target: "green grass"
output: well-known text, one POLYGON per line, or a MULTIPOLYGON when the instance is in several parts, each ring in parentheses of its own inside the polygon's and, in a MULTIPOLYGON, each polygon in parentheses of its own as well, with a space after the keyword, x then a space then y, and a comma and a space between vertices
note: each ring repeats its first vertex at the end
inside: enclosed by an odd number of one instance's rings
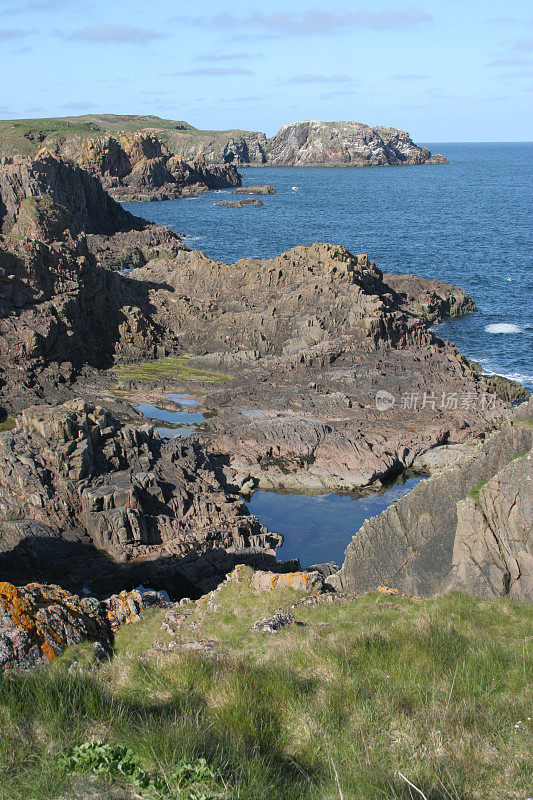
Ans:
MULTIPOLYGON (((30 675, 5 675, 0 680, 2 798, 12 800, 80 797, 67 787, 76 786, 80 775, 60 757, 89 741, 105 741, 113 754, 126 747, 134 763, 151 776, 171 775, 179 765, 204 759, 221 790, 205 796, 254 800, 337 800, 340 796, 334 772, 335 766, 345 800, 407 800, 415 797, 397 774, 400 770, 431 800, 497 800, 528 797, 531 790, 531 661, 528 648, 533 632, 531 608, 509 599, 481 600, 457 594, 420 601, 397 596, 366 595, 352 602, 297 607, 293 612, 306 626, 286 629, 275 635, 252 633, 249 626, 260 616, 288 606, 301 596, 288 589, 254 597, 247 583, 229 584, 218 592, 215 611, 205 601, 191 605, 193 621, 200 629, 187 627, 179 633, 184 641, 201 636, 217 639, 215 649, 208 655, 168 653, 140 661, 139 656, 155 639, 170 638, 159 629, 164 611, 152 610, 138 623, 123 627, 117 635, 114 659, 79 673, 67 671, 81 650, 67 651, 48 671, 30 675)), ((109 786, 129 788, 131 780, 116 774, 93 778, 107 798, 109 786)), ((139 789, 131 797, 153 797, 139 789)))
POLYGON ((160 379, 175 378, 192 381, 201 381, 213 383, 232 380, 231 376, 193 368, 188 365, 191 356, 181 356, 177 358, 168 357, 156 361, 133 365, 123 365, 115 367, 114 371, 120 381, 130 380, 141 381, 156 381, 160 379))
POLYGON ((16 426, 16 421, 14 417, 10 416, 0 423, 0 432, 4 432, 13 430, 16 426))
POLYGON ((477 501, 478 499, 480 490, 487 484, 488 480, 481 480, 468 492, 468 496, 472 498, 477 501))
POLYGON ((512 456, 513 461, 514 460, 523 457, 527 455, 528 455, 528 451, 520 451, 516 453, 512 456))

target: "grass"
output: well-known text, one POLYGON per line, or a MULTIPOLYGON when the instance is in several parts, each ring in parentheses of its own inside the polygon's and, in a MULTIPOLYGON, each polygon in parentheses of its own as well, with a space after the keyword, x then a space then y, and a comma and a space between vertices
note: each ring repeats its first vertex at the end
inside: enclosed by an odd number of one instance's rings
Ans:
POLYGON ((0 422, 0 432, 5 432, 13 430, 16 426, 16 421, 14 417, 9 416, 2 422, 0 422))
POLYGON ((232 380, 231 376, 193 368, 187 365, 191 356, 181 356, 177 358, 167 357, 156 361, 133 365, 123 365, 115 367, 114 371, 120 381, 130 380, 143 382, 171 378, 178 378, 184 380, 209 382, 214 383, 232 380))
MULTIPOLYGON (((123 627, 117 634, 114 659, 80 673, 67 671, 80 657, 80 648, 68 650, 46 673, 0 677, 0 716, 3 722, 0 763, 3 775, 0 797, 11 800, 71 799, 79 777, 61 756, 90 741, 104 741, 109 748, 127 748, 133 762, 150 775, 172 775, 179 765, 204 759, 220 790, 205 789, 204 796, 252 800, 340 800, 335 770, 345 800, 407 800, 416 796, 398 774, 399 770, 431 800, 497 800, 529 797, 531 768, 531 660, 527 649, 533 630, 530 606, 506 599, 482 600, 456 594, 420 601, 397 596, 365 595, 352 602, 297 607, 292 613, 307 625, 286 629, 275 635, 252 633, 249 626, 258 618, 300 598, 289 588, 254 597, 247 583, 229 584, 217 593, 215 610, 205 600, 192 605, 188 625, 179 634, 184 641, 200 636, 216 639, 216 647, 209 655, 165 653, 151 659, 138 659, 155 639, 170 638, 159 629, 164 611, 156 609, 144 614, 141 622, 123 627)), ((128 778, 119 776, 93 778, 97 787, 129 787, 128 778)), ((131 797, 152 797, 138 789, 131 797)))
POLYGON ((488 480, 481 480, 468 492, 468 496, 472 498, 477 501, 479 497, 479 493, 482 488, 487 484, 488 480))
POLYGON ((515 460, 517 459, 525 456, 528 455, 528 451, 519 451, 512 456, 512 459, 515 460))

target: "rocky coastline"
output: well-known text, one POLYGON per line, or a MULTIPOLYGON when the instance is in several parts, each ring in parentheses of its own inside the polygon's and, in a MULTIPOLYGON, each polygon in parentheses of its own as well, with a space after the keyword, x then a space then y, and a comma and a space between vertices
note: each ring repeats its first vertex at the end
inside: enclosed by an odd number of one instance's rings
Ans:
POLYGON ((388 126, 371 126, 353 121, 332 122, 311 120, 286 124, 270 139, 262 132, 234 130, 224 131, 201 131, 186 123, 151 117, 137 117, 130 115, 88 115, 54 120, 26 120, 0 121, 0 154, 9 156, 19 153, 36 154, 42 146, 57 157, 73 159, 82 166, 102 177, 105 185, 117 199, 171 198, 190 192, 240 185, 236 166, 371 166, 448 164, 447 158, 416 145, 407 132, 388 126))
MULTIPOLYGON (((89 638, 108 646, 114 623, 107 614, 106 598, 142 585, 165 590, 173 600, 202 596, 213 590, 241 563, 283 578, 264 578, 268 585, 286 580, 355 594, 387 584, 402 592, 431 595, 451 588, 480 595, 533 599, 530 529, 531 402, 514 411, 509 401, 523 398, 519 386, 491 379, 428 328, 434 321, 475 311, 475 303, 460 288, 408 275, 385 275, 366 254, 354 254, 340 245, 320 243, 295 248, 272 259, 243 259, 228 265, 189 249, 174 232, 127 213, 106 191, 118 161, 105 159, 117 147, 108 140, 103 150, 87 144, 84 166, 45 153, 1 159, 0 170, 0 579, 0 659, 7 666, 38 666, 54 629, 47 608, 58 606, 56 619, 86 620, 63 645, 89 638), (251 515, 240 494, 258 489, 331 491, 377 488, 424 461, 435 476, 362 528, 348 548, 342 569, 317 568, 310 579, 297 563, 276 560, 282 538, 251 515), (194 435, 164 441, 133 407, 143 396, 160 397, 166 392, 194 392, 206 414, 194 435), (30 626, 23 627, 17 608, 25 607, 30 626)), ((160 163, 178 186, 181 167, 168 152, 160 156, 153 139, 141 158, 160 163)), ((138 174, 153 176, 156 165, 141 161, 138 174)), ((138 614, 139 600, 130 594, 125 602, 138 614)), ((144 133, 134 147, 148 146, 144 133)))

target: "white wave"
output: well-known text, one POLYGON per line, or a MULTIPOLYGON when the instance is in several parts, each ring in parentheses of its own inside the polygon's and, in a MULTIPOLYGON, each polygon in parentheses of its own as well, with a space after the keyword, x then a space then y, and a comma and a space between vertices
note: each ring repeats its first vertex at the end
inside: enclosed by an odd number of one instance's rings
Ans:
POLYGON ((479 362, 483 370, 483 374, 487 376, 498 375, 520 383, 527 387, 533 386, 533 374, 529 374, 516 371, 507 373, 498 368, 494 369, 492 363, 488 360, 484 359, 480 359, 479 362))
POLYGON ((522 333, 522 328, 515 324, 507 323, 496 323, 485 326, 485 332, 493 334, 515 334, 522 333))

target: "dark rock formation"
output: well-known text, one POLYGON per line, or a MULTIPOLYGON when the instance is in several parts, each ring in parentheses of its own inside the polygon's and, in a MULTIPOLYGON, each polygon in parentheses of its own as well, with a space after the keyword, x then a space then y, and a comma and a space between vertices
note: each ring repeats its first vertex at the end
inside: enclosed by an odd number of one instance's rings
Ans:
POLYGON ((162 141, 153 133, 138 133, 79 141, 73 140, 61 150, 61 155, 73 160, 83 168, 100 179, 107 190, 114 198, 123 201, 130 200, 165 200, 214 189, 241 186, 241 177, 233 164, 207 165, 204 155, 196 153, 192 163, 188 163, 179 156, 172 154, 162 141))
POLYGON ((437 279, 425 279, 410 275, 389 273, 384 276, 384 280, 390 288, 400 296, 400 301, 409 312, 416 315, 429 324, 435 323, 444 319, 462 316, 477 310, 474 300, 458 287, 447 284, 437 279))
POLYGON ((273 549, 281 544, 281 536, 268 533, 237 496, 230 492, 215 460, 194 442, 177 438, 165 445, 149 426, 122 425, 105 410, 75 400, 60 406, 41 406, 25 409, 15 430, 0 435, 0 519, 5 521, 0 531, 1 566, 10 579, 20 578, 25 569, 19 562, 30 553, 62 552, 71 554, 62 560, 62 585, 92 585, 98 577, 96 550, 116 564, 131 564, 131 569, 117 570, 108 577, 111 586, 121 572, 123 583, 134 576, 147 586, 152 579, 178 597, 213 588, 225 573, 234 567, 242 550, 245 562, 269 564, 269 558, 261 560, 262 552, 274 559, 273 549), (85 572, 76 558, 84 548, 92 563, 85 572), (67 574, 70 561, 75 575, 67 574))
POLYGON ((272 186, 268 184, 263 184, 259 185, 255 185, 243 186, 236 189, 232 191, 232 194, 251 194, 268 195, 275 194, 276 190, 272 186))
POLYGON ((346 592, 362 592, 385 585, 410 593, 430 595, 449 589, 458 589, 487 597, 505 595, 533 601, 533 514, 531 481, 533 476, 531 450, 533 439, 533 400, 519 407, 469 458, 416 486, 414 490, 380 515, 365 522, 348 547, 342 569, 327 582, 346 592))
POLYGON ((232 373, 234 381, 210 395, 206 402, 219 413, 202 426, 200 437, 213 451, 222 454, 237 472, 237 482, 269 488, 302 489, 349 488, 383 481, 410 465, 419 454, 448 440, 460 442, 482 433, 491 417, 503 414, 503 403, 486 397, 488 390, 483 377, 475 373, 452 345, 435 338, 421 318, 473 305, 461 290, 422 280, 417 292, 415 279, 408 279, 410 294, 394 292, 378 268, 364 255, 354 256, 341 246, 316 244, 311 247, 298 247, 272 260, 239 260, 233 266, 214 262, 201 253, 180 253, 171 264, 155 260, 133 277, 171 288, 176 302, 165 298, 165 289, 149 293, 161 325, 177 332, 183 347, 196 355, 195 365, 232 373), (390 407, 377 406, 376 394, 385 391, 392 400, 390 407))
POLYGON ((258 200, 254 198, 244 198, 237 201, 231 201, 227 200, 216 203, 215 205, 236 208, 247 206, 259 206, 263 205, 262 201, 258 200))
POLYGON ((46 225, 50 225, 50 204, 62 207, 69 212, 68 225, 74 231, 109 235, 119 231, 140 230, 145 227, 146 221, 132 215, 115 202, 103 191, 99 181, 82 169, 68 164, 44 153, 36 160, 25 157, 4 158, 0 160, 0 229, 2 233, 11 232, 18 220, 19 228, 14 232, 34 238, 43 238, 43 233, 54 239, 64 228, 64 218, 59 217, 53 227, 43 229, 38 224, 42 216, 47 218, 46 225), (40 207, 37 199, 46 197, 46 207, 40 207), (27 216, 32 222, 28 225, 27 216))
POLYGON ((379 166, 403 164, 408 165, 428 163, 449 163, 445 157, 440 155, 432 156, 429 150, 414 144, 408 133, 394 128, 381 126, 371 127, 354 121, 333 122, 305 121, 292 123, 283 126, 273 138, 269 140, 267 149, 268 163, 273 165, 314 166, 320 165, 379 166))
POLYGON ((0 207, 2 230, 0 241, 0 393, 6 408, 16 410, 46 393, 51 397, 87 365, 101 369, 111 366, 116 359, 135 359, 163 355, 173 339, 152 320, 148 306, 148 287, 130 281, 101 267, 98 262, 114 266, 134 266, 162 253, 172 255, 186 246, 167 228, 149 224, 125 211, 106 194, 98 180, 78 168, 46 156, 38 160, 26 158, 5 159, 0 168, 0 207))

